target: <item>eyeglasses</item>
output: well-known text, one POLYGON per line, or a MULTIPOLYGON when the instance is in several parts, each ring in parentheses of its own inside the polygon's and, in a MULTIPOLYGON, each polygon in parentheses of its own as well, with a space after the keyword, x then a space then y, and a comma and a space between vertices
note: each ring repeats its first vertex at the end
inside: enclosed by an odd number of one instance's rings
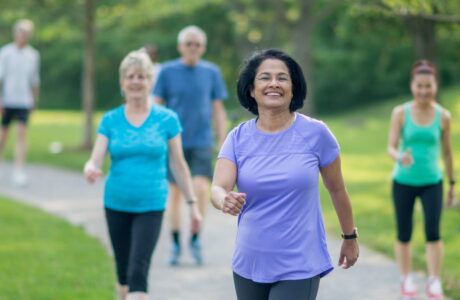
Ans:
POLYGON ((202 45, 201 43, 197 42, 188 41, 183 44, 187 47, 201 47, 202 45))

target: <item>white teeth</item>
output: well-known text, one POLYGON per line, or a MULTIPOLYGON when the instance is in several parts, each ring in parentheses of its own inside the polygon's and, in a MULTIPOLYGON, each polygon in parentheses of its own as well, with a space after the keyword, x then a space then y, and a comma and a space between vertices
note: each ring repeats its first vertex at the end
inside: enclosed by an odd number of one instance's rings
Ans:
POLYGON ((280 94, 278 93, 267 93, 268 96, 280 96, 280 94))

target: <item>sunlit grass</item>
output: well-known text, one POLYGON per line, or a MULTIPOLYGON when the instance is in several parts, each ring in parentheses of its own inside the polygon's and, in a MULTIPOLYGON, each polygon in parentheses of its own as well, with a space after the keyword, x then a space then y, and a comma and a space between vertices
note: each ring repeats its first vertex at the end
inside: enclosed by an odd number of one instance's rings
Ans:
POLYGON ((59 299, 63 300, 84 299, 114 299, 114 273, 112 261, 103 247, 95 238, 87 236, 81 228, 77 228, 58 218, 26 205, 0 198, 0 264, 1 268, 0 277, 0 298, 7 300, 38 300, 59 299))
MULTIPOLYGON (((80 148, 83 137, 83 115, 81 112, 69 111, 44 111, 38 110, 32 114, 29 127, 28 144, 28 162, 49 164, 79 171, 82 170, 84 162, 89 158, 90 152, 80 148), (53 153, 52 144, 62 146, 62 151, 56 151, 59 153, 53 153)), ((15 140, 15 129, 13 125, 10 134, 10 138, 6 147, 5 156, 6 159, 12 159, 15 140)), ((101 114, 99 112, 95 118, 95 128, 101 115, 101 114)))

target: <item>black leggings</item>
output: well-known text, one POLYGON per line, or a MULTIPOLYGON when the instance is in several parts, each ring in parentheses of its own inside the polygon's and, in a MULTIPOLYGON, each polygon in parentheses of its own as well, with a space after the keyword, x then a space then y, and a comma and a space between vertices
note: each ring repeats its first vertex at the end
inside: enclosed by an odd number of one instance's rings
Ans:
POLYGON ((106 208, 105 211, 108 228, 115 257, 118 282, 122 285, 128 285, 130 292, 147 292, 147 281, 151 258, 158 239, 162 223, 163 211, 154 211, 143 213, 132 213, 116 211, 106 208))
POLYGON ((238 300, 285 300, 289 299, 302 300, 312 300, 316 299, 317 293, 319 288, 320 276, 318 275, 312 278, 300 280, 285 280, 272 283, 258 283, 240 276, 233 272, 234 284, 238 300))
POLYGON ((393 200, 395 209, 398 235, 399 242, 408 243, 411 239, 413 223, 413 213, 416 197, 420 197, 423 206, 425 235, 427 242, 435 242, 441 240, 440 231, 440 225, 443 200, 443 192, 442 181, 436 184, 421 186, 411 186, 398 183, 393 180, 393 200))

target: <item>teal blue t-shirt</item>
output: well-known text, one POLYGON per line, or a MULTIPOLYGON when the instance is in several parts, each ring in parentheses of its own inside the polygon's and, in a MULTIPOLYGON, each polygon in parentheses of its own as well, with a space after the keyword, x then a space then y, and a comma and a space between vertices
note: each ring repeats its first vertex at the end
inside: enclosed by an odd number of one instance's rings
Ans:
POLYGON ((108 150, 111 160, 111 164, 104 191, 104 207, 115 210, 129 212, 161 211, 165 209, 166 201, 168 192, 167 171, 168 140, 174 137, 182 131, 178 117, 174 112, 166 108, 156 105, 152 107, 149 115, 141 126, 136 127, 129 123, 125 115, 125 104, 104 114, 97 132, 108 138, 108 150))

